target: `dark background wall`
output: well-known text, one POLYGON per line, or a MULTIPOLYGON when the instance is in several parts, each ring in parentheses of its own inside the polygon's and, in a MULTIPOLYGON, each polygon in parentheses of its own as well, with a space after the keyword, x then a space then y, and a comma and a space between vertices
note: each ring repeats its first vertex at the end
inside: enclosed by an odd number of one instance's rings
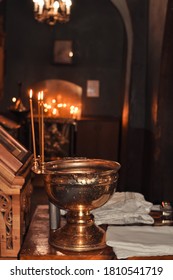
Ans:
POLYGON ((5 71, 5 80, 4 95, 1 104, 0 110, 6 110, 10 103, 11 98, 17 94, 18 91, 17 84, 20 80, 23 84, 23 98, 26 103, 27 91, 33 83, 47 79, 61 79, 76 83, 83 88, 83 115, 110 116, 121 116, 121 106, 123 95, 123 76, 125 39, 123 22, 119 14, 114 5, 110 1, 104 0, 82 0, 74 0, 73 3, 71 19, 69 23, 63 24, 59 23, 52 27, 45 24, 38 23, 34 18, 32 0, 6 0, 6 10, 5 31, 6 37, 5 46, 6 50, 5 71), (72 40, 74 48, 74 65, 58 65, 53 63, 53 48, 55 40, 72 40), (87 80, 100 80, 100 98, 86 98, 86 90, 87 80))
POLYGON ((173 124, 173 116, 172 103, 173 105, 172 92, 173 57, 172 53, 173 43, 171 32, 172 32, 173 16, 172 9, 173 5, 173 1, 158 1, 157 7, 155 4, 155 0, 150 1, 149 28, 149 46, 148 61, 146 111, 146 126, 145 151, 144 153, 145 157, 145 172, 144 181, 145 191, 151 199, 160 200, 160 198, 167 200, 173 200, 173 190, 172 186, 173 176, 172 160, 173 148, 173 134, 172 130, 173 124))
POLYGON ((146 86, 147 64, 147 58, 148 48, 147 44, 148 40, 148 21, 149 1, 128 0, 127 3, 131 19, 132 29, 132 33, 131 37, 132 43, 131 74, 130 81, 130 88, 128 93, 125 93, 127 101, 124 105, 123 111, 127 111, 126 107, 128 106, 128 113, 127 120, 122 125, 122 146, 120 147, 121 151, 121 156, 120 160, 122 165, 120 180, 120 186, 121 190, 139 191, 143 192, 142 188, 143 180, 143 157, 145 126, 146 97, 146 86), (127 131, 123 133, 125 129, 127 131))

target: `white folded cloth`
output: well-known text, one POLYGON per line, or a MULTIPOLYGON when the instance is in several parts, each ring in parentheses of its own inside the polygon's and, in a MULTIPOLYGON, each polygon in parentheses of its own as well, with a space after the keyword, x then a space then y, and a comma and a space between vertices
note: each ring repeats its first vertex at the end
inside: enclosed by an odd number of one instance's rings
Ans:
POLYGON ((153 211, 161 211, 161 205, 156 204, 158 205, 153 205, 151 209, 153 211))
POLYGON ((129 257, 138 256, 156 256, 173 255, 173 227, 169 226, 109 226, 106 233, 106 244, 112 247, 118 259, 125 259, 129 257))
POLYGON ((137 223, 148 224, 152 224, 154 223, 154 219, 149 215, 149 213, 153 205, 151 202, 146 201, 143 195, 139 193, 131 192, 115 192, 108 202, 106 204, 99 208, 93 210, 92 212, 94 216, 96 225, 103 224, 115 224, 119 225, 126 224, 133 224, 137 223))

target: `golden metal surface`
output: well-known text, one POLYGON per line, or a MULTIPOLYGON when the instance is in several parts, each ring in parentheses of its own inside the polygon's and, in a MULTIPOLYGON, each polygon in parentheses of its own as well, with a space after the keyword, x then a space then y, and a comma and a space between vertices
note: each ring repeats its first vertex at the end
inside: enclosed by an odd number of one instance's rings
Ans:
MULTIPOLYGON (((107 202, 116 189, 120 164, 116 162, 98 159, 76 158, 67 158, 61 159, 44 164, 44 168, 41 169, 41 173, 44 174, 45 188, 50 201, 60 208, 67 210, 67 224, 51 233, 50 236, 49 241, 52 246, 66 250, 79 251, 86 251, 100 249, 106 247, 105 238, 105 231, 101 228, 95 225, 93 216, 90 211, 101 206, 107 202)), ((38 170, 35 172, 39 173, 38 170)))

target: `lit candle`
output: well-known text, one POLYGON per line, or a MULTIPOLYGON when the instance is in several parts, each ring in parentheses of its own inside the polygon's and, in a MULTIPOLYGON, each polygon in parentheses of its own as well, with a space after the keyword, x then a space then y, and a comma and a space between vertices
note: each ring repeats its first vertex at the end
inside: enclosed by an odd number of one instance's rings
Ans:
POLYGON ((33 92, 31 88, 29 92, 30 102, 30 110, 31 124, 32 134, 33 146, 33 150, 34 160, 36 160, 36 151, 35 136, 34 123, 33 108, 32 100, 33 92))
POLYGON ((45 0, 44 3, 45 1, 45 8, 48 9, 49 7, 49 0, 45 0))
POLYGON ((59 6, 59 2, 57 1, 56 1, 53 3, 54 15, 57 15, 58 13, 59 6))
POLYGON ((60 8, 62 12, 65 12, 66 6, 66 0, 62 0, 61 2, 60 0, 60 8))
POLYGON ((38 0, 33 0, 34 4, 34 12, 37 12, 38 8, 38 0))
POLYGON ((41 149, 40 151, 41 145, 41 123, 40 108, 40 92, 38 92, 38 120, 39 134, 39 154, 41 154, 41 149))
POLYGON ((41 91, 40 96, 40 100, 41 104, 40 102, 41 112, 41 162, 43 165, 44 161, 44 105, 43 98, 44 100, 44 95, 43 91, 41 91))
POLYGON ((39 6, 38 14, 41 15, 43 13, 44 1, 43 0, 39 0, 38 4, 39 6))
POLYGON ((70 14, 71 4, 72 6, 72 1, 70 0, 66 0, 66 11, 68 16, 70 14))

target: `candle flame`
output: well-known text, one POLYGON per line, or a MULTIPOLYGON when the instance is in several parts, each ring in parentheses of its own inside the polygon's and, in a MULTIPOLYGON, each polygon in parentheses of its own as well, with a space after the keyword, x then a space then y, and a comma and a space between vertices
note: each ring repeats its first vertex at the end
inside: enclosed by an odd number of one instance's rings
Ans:
POLYGON ((17 97, 13 97, 12 100, 13 103, 15 103, 17 99, 15 98, 17 97))
POLYGON ((30 88, 29 95, 30 99, 32 99, 33 94, 33 90, 31 89, 30 88))
POLYGON ((38 101, 40 101, 41 97, 41 95, 39 91, 38 93, 38 101))
POLYGON ((44 92, 42 90, 40 93, 40 100, 43 101, 44 97, 44 92))

